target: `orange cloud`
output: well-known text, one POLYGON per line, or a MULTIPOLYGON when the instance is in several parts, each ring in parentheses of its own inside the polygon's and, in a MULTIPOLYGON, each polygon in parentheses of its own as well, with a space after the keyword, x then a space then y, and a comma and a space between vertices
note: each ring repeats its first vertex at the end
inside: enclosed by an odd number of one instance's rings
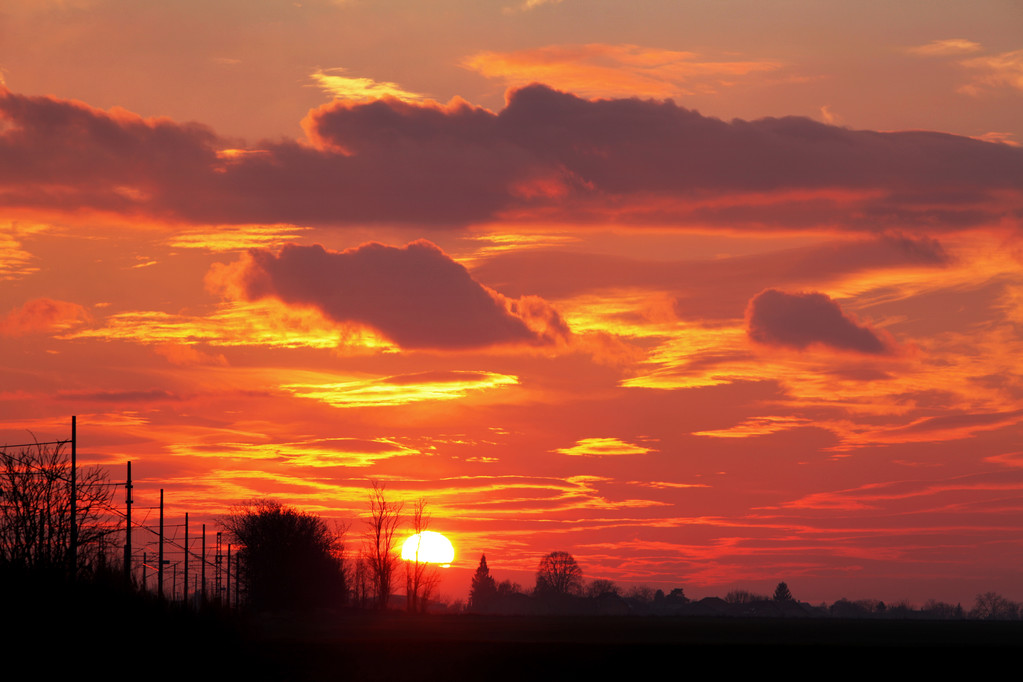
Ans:
POLYGON ((630 443, 616 438, 601 437, 597 438, 587 438, 579 440, 571 447, 555 449, 554 452, 572 456, 599 457, 609 456, 638 455, 656 451, 654 449, 630 443))
POLYGON ((335 407, 347 408, 377 406, 394 406, 425 401, 450 400, 464 398, 471 393, 518 384, 518 377, 483 371, 451 371, 376 378, 362 378, 330 383, 308 384, 284 384, 280 388, 297 396, 319 400, 335 407))
POLYGON ((70 302, 45 298, 29 300, 22 306, 13 310, 0 320, 0 336, 21 336, 31 334, 65 332, 91 319, 88 313, 82 306, 70 302))
POLYGON ((982 48, 980 44, 963 38, 952 38, 954 39, 935 40, 929 43, 923 45, 906 48, 906 52, 922 56, 939 56, 958 55, 980 51, 982 48))
POLYGON ((488 77, 503 79, 510 87, 520 87, 536 82, 589 97, 644 97, 665 98, 698 91, 709 92, 735 84, 735 79, 752 74, 773 71, 783 67, 779 61, 706 61, 695 53, 641 47, 636 45, 585 44, 581 45, 557 45, 505 53, 481 52, 464 59, 463 65, 488 77))
POLYGON ((994 55, 990 55, 968 59, 960 63, 966 68, 975 72, 973 83, 960 87, 960 92, 972 95, 979 95, 990 89, 1006 88, 1023 91, 1023 50, 1017 50, 994 55))

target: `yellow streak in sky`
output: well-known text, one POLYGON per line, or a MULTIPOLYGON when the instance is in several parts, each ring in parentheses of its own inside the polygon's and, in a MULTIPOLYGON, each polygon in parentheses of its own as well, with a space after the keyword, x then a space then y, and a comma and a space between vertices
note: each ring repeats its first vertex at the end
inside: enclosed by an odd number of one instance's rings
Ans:
POLYGON ((383 81, 376 81, 370 78, 344 76, 345 69, 341 67, 315 71, 310 77, 322 90, 337 99, 360 101, 375 100, 387 97, 391 97, 408 102, 418 102, 426 99, 425 95, 406 90, 396 83, 383 81))
POLYGON ((403 405, 416 402, 461 399, 474 392, 518 384, 518 377, 490 372, 452 372, 453 376, 463 374, 466 378, 441 381, 402 381, 398 383, 389 383, 386 379, 370 378, 333 383, 313 384, 287 384, 279 387, 297 396, 319 400, 335 407, 358 407, 403 405))
POLYGON ((108 316, 104 327, 69 334, 62 338, 92 338, 131 341, 149 344, 164 344, 169 343, 190 344, 203 343, 222 346, 259 346, 292 348, 305 347, 326 349, 337 348, 348 350, 392 350, 394 346, 370 330, 361 327, 340 325, 326 319, 315 309, 289 307, 273 299, 267 299, 255 302, 225 302, 213 313, 206 317, 179 315, 158 311, 131 311, 108 316))
POLYGON ((300 237, 301 233, 311 228, 285 224, 257 225, 225 226, 209 230, 192 230, 175 235, 168 243, 171 247, 204 249, 215 252, 238 251, 254 248, 278 249, 284 244, 295 241, 300 237))
POLYGON ((554 452, 572 456, 606 456, 637 455, 655 451, 654 449, 637 445, 615 438, 600 437, 598 438, 587 438, 579 440, 571 447, 555 449, 554 452))

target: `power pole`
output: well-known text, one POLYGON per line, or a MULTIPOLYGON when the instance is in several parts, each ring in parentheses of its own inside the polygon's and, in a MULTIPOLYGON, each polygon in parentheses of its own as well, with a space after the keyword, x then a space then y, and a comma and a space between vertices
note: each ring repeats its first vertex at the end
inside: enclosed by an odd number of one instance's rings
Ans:
POLYGON ((163 578, 164 568, 164 489, 160 489, 159 523, 158 562, 158 588, 157 590, 159 599, 164 600, 163 578))
POLYGON ((206 533, 205 522, 202 526, 202 542, 201 573, 201 603, 205 604, 207 599, 206 580, 206 533))
POLYGON ((227 575, 226 603, 229 608, 230 607, 231 599, 231 543, 228 544, 227 559, 227 575))
POLYGON ((185 514, 184 537, 184 578, 183 601, 186 608, 188 607, 188 576, 189 554, 189 540, 188 533, 189 527, 187 511, 185 514))
POLYGON ((214 590, 216 598, 218 604, 223 604, 222 597, 222 574, 223 566, 222 543, 222 531, 218 531, 216 535, 215 565, 214 584, 214 590))
POLYGON ((76 447, 77 443, 76 432, 76 416, 72 415, 71 420, 71 480, 70 503, 70 567, 72 583, 76 581, 78 561, 78 538, 77 515, 77 490, 76 467, 76 447))
POLYGON ((131 513, 133 500, 132 495, 131 461, 127 461, 127 480, 125 485, 126 493, 126 528, 124 552, 124 566, 126 582, 130 585, 132 576, 131 569, 132 541, 132 528, 131 513))

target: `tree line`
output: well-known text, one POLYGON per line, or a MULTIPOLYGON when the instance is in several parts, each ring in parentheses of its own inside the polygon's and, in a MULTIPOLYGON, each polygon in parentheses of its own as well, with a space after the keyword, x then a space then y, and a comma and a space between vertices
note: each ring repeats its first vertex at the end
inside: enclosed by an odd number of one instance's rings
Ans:
MULTIPOLYGON (((406 610, 426 612, 440 577, 437 567, 416 555, 403 563, 396 549, 402 527, 420 536, 431 523, 425 499, 415 500, 410 514, 404 514, 404 503, 388 499, 383 485, 374 481, 367 500, 368 513, 358 546, 350 546, 351 524, 329 524, 318 516, 269 499, 257 499, 234 509, 220 522, 238 544, 235 575, 248 607, 261 611, 329 607, 390 608, 404 567, 406 610)), ((918 618, 1016 620, 1023 618, 1023 606, 991 591, 977 596, 971 607, 930 600, 918 609, 905 602, 890 604, 875 600, 838 600, 832 604, 814 605, 796 600, 785 582, 780 582, 771 596, 735 589, 724 596, 690 601, 680 586, 667 593, 642 586, 625 589, 602 577, 587 581, 574 557, 565 551, 553 551, 542 557, 537 566, 534 586, 529 590, 509 580, 496 581, 483 554, 476 569, 465 609, 476 613, 659 613, 706 615, 839 617, 844 618, 918 618)), ((69 458, 61 443, 12 448, 0 447, 0 572, 9 577, 21 575, 73 578, 95 574, 116 565, 112 537, 118 530, 102 519, 112 496, 112 486, 98 467, 79 468, 72 489, 69 458)))

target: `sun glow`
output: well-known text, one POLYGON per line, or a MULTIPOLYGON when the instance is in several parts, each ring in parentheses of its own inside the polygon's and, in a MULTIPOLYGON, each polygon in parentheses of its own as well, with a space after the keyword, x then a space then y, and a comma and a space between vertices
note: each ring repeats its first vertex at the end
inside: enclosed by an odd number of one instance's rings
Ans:
POLYGON ((433 531, 424 531, 420 534, 415 534, 406 539, 402 547, 401 558, 406 561, 417 561, 421 563, 430 563, 448 567, 454 558, 454 549, 449 540, 441 534, 433 531))

